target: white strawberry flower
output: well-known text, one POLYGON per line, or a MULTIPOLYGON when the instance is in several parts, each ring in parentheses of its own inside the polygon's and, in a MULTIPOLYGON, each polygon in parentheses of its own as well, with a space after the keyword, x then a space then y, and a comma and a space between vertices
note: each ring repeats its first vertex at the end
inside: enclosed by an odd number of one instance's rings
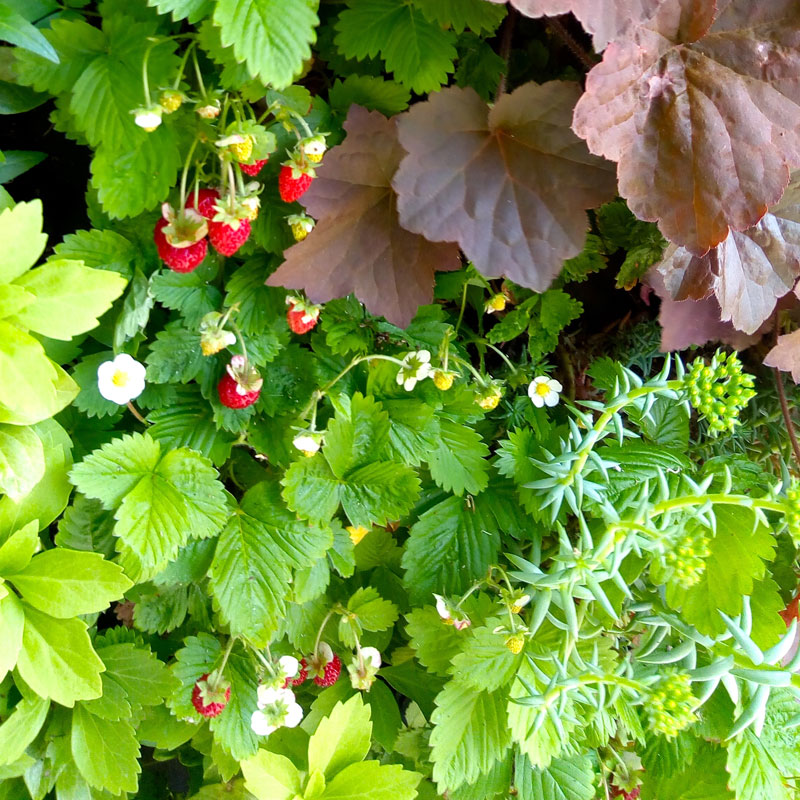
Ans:
POLYGON ((528 388, 528 394, 534 406, 538 408, 555 406, 558 402, 560 393, 564 389, 559 381, 543 376, 538 376, 533 379, 528 388))
POLYGON ((124 405, 136 398, 144 391, 146 367, 125 353, 121 353, 111 361, 107 361, 100 364, 97 371, 98 389, 101 395, 106 399, 119 405, 124 405))
POLYGON ((298 703, 294 702, 287 706, 283 721, 283 725, 288 728, 294 728, 299 725, 303 718, 303 709, 298 703))
POLYGON ((279 658, 279 664, 285 678, 293 678, 297 676, 300 666, 298 659, 292 656, 287 655, 279 658))
POLYGON ((320 450, 321 445, 320 436, 305 432, 295 436, 292 443, 294 447, 302 452, 307 456, 312 456, 320 450))
POLYGON ((406 355, 397 376, 397 384, 403 386, 406 391, 412 391, 417 382, 432 376, 433 372, 430 362, 431 356, 429 350, 420 350, 406 355))
POLYGON ((138 108, 133 111, 135 124, 148 132, 152 132, 159 127, 162 121, 162 116, 163 110, 160 105, 156 104, 151 106, 138 108))
POLYGON ((382 662, 380 653, 377 648, 371 647, 361 648, 361 655, 366 665, 370 666, 376 670, 380 668, 382 662))
POLYGON ((295 701, 294 693, 289 688, 276 688, 262 684, 257 688, 257 704, 260 709, 264 709, 268 706, 283 704, 287 705, 295 701))
POLYGON ((471 625, 471 620, 463 613, 442 596, 434 593, 436 600, 436 610, 442 620, 448 625, 454 626, 456 630, 463 630, 471 625))
POLYGON ((276 730, 278 726, 271 724, 270 719, 263 711, 257 709, 251 716, 251 728, 256 735, 263 736, 268 736, 276 730))

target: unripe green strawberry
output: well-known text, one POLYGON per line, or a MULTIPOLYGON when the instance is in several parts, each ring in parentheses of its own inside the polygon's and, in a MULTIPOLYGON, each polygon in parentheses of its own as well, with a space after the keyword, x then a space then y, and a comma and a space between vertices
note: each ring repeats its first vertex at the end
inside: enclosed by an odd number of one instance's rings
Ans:
POLYGON ((249 136, 244 136, 242 142, 234 142, 228 146, 230 152, 238 162, 246 162, 250 160, 253 152, 253 139, 249 136))
POLYGON ((505 639, 505 645, 512 654, 517 655, 522 651, 525 641, 524 636, 520 633, 516 633, 505 639))
POLYGON ((437 369, 433 375, 433 380, 436 387, 442 391, 447 391, 452 387, 454 380, 454 374, 448 371, 437 369))
POLYGON ((165 113, 170 114, 175 112, 182 105, 184 98, 183 93, 177 90, 163 90, 159 97, 159 104, 163 109, 165 113))

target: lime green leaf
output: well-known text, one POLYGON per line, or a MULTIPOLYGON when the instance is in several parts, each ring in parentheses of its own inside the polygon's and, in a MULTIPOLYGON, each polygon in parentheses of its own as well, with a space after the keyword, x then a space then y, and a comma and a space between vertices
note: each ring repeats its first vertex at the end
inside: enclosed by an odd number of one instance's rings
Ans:
POLYGON ((432 477, 441 488, 459 495, 464 493, 477 494, 484 490, 488 483, 488 463, 484 458, 490 454, 479 433, 467 426, 443 417, 440 422, 441 426, 441 437, 436 450, 430 455, 428 460, 432 477))
POLYGON ((372 726, 369 706, 365 705, 360 694, 356 694, 345 702, 338 702, 329 715, 320 722, 308 745, 309 773, 318 770, 323 773, 328 781, 349 765, 362 761, 369 751, 372 726))
POLYGON ((414 603, 430 602, 432 593, 461 594, 471 582, 484 574, 489 565, 496 561, 499 546, 498 527, 492 514, 485 510, 480 500, 476 500, 474 510, 461 498, 449 497, 424 513, 412 527, 402 563, 405 570, 404 582, 414 603))
POLYGON ((122 235, 111 230, 90 229, 66 235, 61 243, 55 246, 54 251, 58 258, 82 262, 88 267, 116 272, 129 279, 132 275, 132 262, 136 259, 138 252, 136 246, 122 235))
POLYGON ((6 721, 0 726, 0 765, 10 765, 23 755, 27 747, 35 739, 44 723, 50 704, 49 700, 34 695, 23 699, 15 706, 13 711, 6 721))
POLYGON ((170 671, 180 685, 167 700, 167 704, 178 718, 190 717, 195 720, 199 719, 191 702, 191 696, 194 685, 202 675, 213 671, 222 655, 222 649, 218 640, 209 634, 201 633, 196 636, 187 637, 184 641, 184 646, 175 653, 175 661, 170 666, 170 671))
POLYGON ((157 9, 160 14, 164 14, 171 13, 172 19, 177 22, 182 19, 186 19, 189 23, 194 24, 210 14, 213 9, 213 4, 212 0, 148 0, 148 5, 157 9))
POLYGON ((548 768, 542 769, 532 767, 526 755, 520 753, 515 762, 515 782, 521 798, 537 798, 537 800, 591 800, 595 797, 594 776, 591 760, 585 756, 575 757, 567 759, 554 759, 548 768))
POLYGON ((329 424, 325 439, 324 455, 334 474, 339 478, 344 478, 349 470, 378 459, 387 440, 389 431, 389 418, 382 406, 371 397, 365 397, 357 391, 351 399, 349 413, 338 411, 333 419, 329 424))
POLYGON ((382 765, 377 760, 349 765, 331 781, 321 796, 320 800, 351 800, 355 798, 362 800, 413 800, 417 795, 416 787, 421 779, 421 775, 407 771, 398 765, 382 765))
POLYGON ((458 34, 468 28, 475 33, 491 33, 499 26, 506 14, 506 7, 488 4, 483 0, 413 0, 413 5, 420 9, 427 19, 444 27, 451 26, 458 34))
POLYGON ((24 601, 35 608, 59 619, 106 610, 111 601, 119 599, 132 584, 117 565, 107 561, 99 554, 55 548, 39 554, 22 571, 5 576, 22 595, 24 601))
POLYGON ((28 494, 44 475, 45 469, 44 449, 41 441, 30 428, 0 424, 0 490, 4 491, 15 502, 28 494))
POLYGON ((302 69, 303 63, 311 56, 310 43, 315 40, 315 29, 318 23, 317 14, 318 0, 218 0, 214 14, 214 23, 219 26, 222 42, 226 46, 232 46, 238 60, 244 60, 252 77, 278 89, 288 86, 302 69))
POLYGON ((64 429, 54 419, 48 419, 33 426, 33 430, 42 441, 45 459, 45 475, 23 499, 17 502, 6 496, 0 499, 0 541, 14 531, 36 519, 40 530, 48 526, 66 507, 72 488, 67 477, 68 471, 72 464, 71 453, 72 442, 64 429))
POLYGON ((286 587, 291 579, 291 569, 309 566, 323 555, 332 542, 331 529, 322 529, 297 520, 285 507, 276 483, 266 481, 251 488, 242 499, 240 512, 232 515, 221 534, 210 570, 211 590, 222 616, 234 634, 246 636, 257 642, 267 643, 272 633, 276 630, 285 611, 286 587))
POLYGON ((15 283, 35 296, 35 301, 12 318, 18 324, 54 339, 68 340, 97 326, 99 317, 109 309, 115 299, 121 295, 126 285, 126 280, 116 272, 92 269, 77 261, 57 260, 48 263, 18 278, 15 283))
POLYGON ((7 318, 12 316, 35 301, 35 296, 21 287, 13 284, 0 284, 0 317, 7 318))
POLYGON ((40 200, 17 203, 14 207, 0 212, 0 239, 4 244, 3 253, 0 257, 0 283, 8 283, 24 273, 33 266, 43 251, 48 237, 42 233, 42 204, 40 200))
POLYGON ((7 672, 14 668, 21 650, 24 625, 24 613, 21 603, 12 592, 0 598, 0 636, 3 642, 3 646, 0 650, 0 682, 4 679, 7 672))
POLYGON ((454 656, 451 670, 456 680, 475 689, 493 691, 498 689, 511 681, 515 675, 522 656, 516 656, 505 646, 505 635, 492 632, 496 624, 490 627, 479 627, 474 629, 471 637, 464 637, 463 650, 454 656))
POLYGON ((711 556, 706 562, 706 568, 699 582, 686 591, 670 585, 667 590, 667 601, 675 608, 682 604, 684 617, 702 633, 713 636, 721 635, 725 630, 725 625, 717 610, 734 617, 741 613, 743 596, 753 594, 755 581, 764 577, 766 569, 765 562, 772 559, 776 542, 768 526, 758 522, 754 511, 740 506, 726 505, 715 507, 717 530, 710 542, 711 556))
POLYGON ((133 727, 125 720, 114 722, 102 719, 88 712, 79 704, 72 713, 71 748, 73 757, 80 772, 88 784, 98 789, 104 789, 115 795, 124 792, 136 792, 138 785, 138 774, 141 770, 138 760, 139 747, 133 727))
POLYGON ((4 577, 24 569, 30 562, 33 556, 42 546, 38 535, 38 521, 34 520, 29 523, 9 537, 0 548, 0 577, 4 577))
POLYGON ((66 406, 78 394, 78 386, 64 372, 47 358, 41 343, 9 322, 0 321, 0 421, 18 425, 30 425, 49 418, 66 406))
MULTIPOLYGON (((251 728, 251 716, 256 707, 258 683, 254 658, 242 648, 237 647, 231 655, 224 674, 231 684, 231 698, 223 713, 211 720, 210 727, 216 742, 236 763, 248 758, 257 752, 259 739, 251 728)), ((233 764, 233 772, 237 772, 237 765, 233 764)))
POLYGON ((466 783, 473 783, 481 774, 489 771, 497 760, 504 755, 511 742, 506 711, 507 694, 502 692, 479 692, 454 680, 450 682, 436 698, 436 708, 431 719, 435 726, 430 739, 433 776, 441 791, 454 788, 466 783))
POLYGON ((385 60, 387 70, 394 73, 394 78, 419 94, 437 90, 448 80, 448 74, 453 72, 457 52, 455 48, 456 36, 452 31, 443 30, 436 22, 431 22, 412 4, 398 4, 392 0, 349 0, 347 9, 341 13, 336 24, 336 45, 345 56, 361 60, 379 55, 385 60))
POLYGON ((776 644, 786 634, 786 625, 779 613, 784 610, 785 604, 781 597, 778 586, 771 578, 767 577, 754 583, 753 590, 750 600, 753 622, 751 637, 758 647, 765 650, 776 644))
POLYGON ((329 91, 329 101, 331 108, 346 114, 353 103, 371 110, 376 110, 387 116, 392 116, 405 110, 408 106, 410 99, 410 93, 409 89, 393 81, 379 77, 364 75, 349 75, 343 80, 337 79, 329 91))
POLYGON ((283 756, 261 749, 254 757, 241 763, 241 767, 245 780, 245 788, 259 800, 291 800, 301 793, 301 784, 299 772, 289 759, 283 756))
POLYGON ((57 53, 49 42, 38 29, 22 16, 11 9, 4 3, 0 3, 0 39, 37 54, 57 64, 59 60, 57 53))
POLYGON ((91 699, 100 696, 102 689, 100 674, 105 667, 92 648, 85 623, 79 619, 57 620, 27 605, 23 605, 25 618, 22 645, 16 666, 22 678, 36 694, 71 708, 77 700, 91 699))

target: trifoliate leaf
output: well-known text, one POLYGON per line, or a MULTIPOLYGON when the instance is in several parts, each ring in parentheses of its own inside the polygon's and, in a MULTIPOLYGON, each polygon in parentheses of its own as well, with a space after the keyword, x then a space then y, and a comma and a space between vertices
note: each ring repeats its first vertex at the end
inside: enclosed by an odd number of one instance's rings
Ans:
POLYGON ((348 8, 341 13, 336 24, 336 45, 347 58, 362 59, 379 55, 384 59, 387 71, 394 72, 395 79, 419 94, 435 91, 446 82, 448 74, 453 72, 456 55, 455 34, 428 20, 413 4, 397 4, 390 0, 348 0, 348 8))
POLYGON ((309 566, 324 555, 332 540, 331 530, 299 521, 288 511, 280 497, 278 484, 265 480, 248 491, 242 499, 240 511, 232 516, 221 534, 210 570, 211 590, 221 613, 234 635, 243 635, 256 642, 267 643, 279 624, 285 610, 286 587, 291 581, 291 570, 309 566))
POLYGON ((446 625, 434 607, 426 605, 422 608, 415 609, 406 616, 407 623, 406 630, 417 658, 422 665, 437 675, 446 676, 450 673, 453 659, 468 642, 471 634, 466 631, 458 631, 451 625, 446 625))
POLYGON ((336 704, 330 714, 323 719, 310 739, 308 749, 309 771, 318 770, 329 780, 347 767, 362 760, 369 752, 372 726, 369 706, 364 703, 359 693, 345 702, 340 702, 336 704))
POLYGON ((430 740, 433 777, 441 791, 458 787, 465 783, 473 783, 481 774, 489 771, 497 760, 503 756, 511 742, 506 711, 507 693, 479 691, 453 679, 436 698, 436 708, 430 720, 435 724, 430 740))
POLYGON ((496 559, 499 547, 498 526, 493 516, 483 508, 479 498, 474 499, 474 509, 461 497, 449 497, 426 511, 412 527, 402 563, 405 571, 404 582, 414 603, 429 602, 432 593, 459 594, 466 590, 471 582, 484 574, 489 565, 496 559))
POLYGON ((372 398, 355 393, 350 401, 349 414, 338 412, 329 424, 325 438, 324 455, 335 475, 341 479, 353 468, 378 459, 387 441, 390 427, 388 415, 381 405, 372 398))
POLYGON ((541 800, 591 800, 595 797, 594 776, 591 760, 585 756, 574 757, 566 759, 554 759, 548 767, 541 769, 532 767, 527 757, 520 753, 515 760, 515 781, 520 797, 541 800))
POLYGON ((505 644, 506 635, 493 632, 495 626, 474 628, 472 636, 465 639, 462 650, 453 658, 451 671, 457 681, 480 690, 494 691, 509 683, 516 673, 521 656, 515 656, 505 644))
POLYGON ((319 0, 218 0, 214 14, 214 23, 219 27, 222 43, 226 46, 232 45, 238 60, 245 61, 251 76, 278 89, 288 86, 301 71, 304 63, 311 55, 310 45, 315 39, 315 28, 319 21, 316 14, 319 0))
POLYGON ((137 247, 123 236, 111 230, 90 229, 66 235, 61 243, 55 246, 54 251, 59 258, 81 261, 88 267, 115 271, 129 279, 132 275, 132 263, 137 257, 137 247))
POLYGON ((488 460, 489 450, 483 441, 479 433, 472 428, 444 417, 440 417, 440 437, 436 448, 428 457, 431 476, 440 487, 457 495, 481 493, 488 483, 488 460))
POLYGON ((214 359, 204 356, 200 347, 200 334, 195 330, 190 330, 179 320, 169 324, 157 334, 155 339, 150 345, 150 352, 146 358, 147 368, 147 380, 158 383, 188 383, 202 374, 207 374, 216 368, 214 359))
POLYGON ((407 109, 410 99, 410 90, 393 81, 378 77, 363 75, 349 75, 343 80, 337 79, 329 91, 329 102, 332 109, 347 115, 351 105, 355 104, 390 117, 407 109))
POLYGON ((221 303, 221 295, 218 289, 205 281, 194 271, 187 274, 177 273, 171 270, 163 270, 151 277, 151 291, 156 300, 168 308, 179 311, 190 328, 196 328, 204 315, 211 311, 218 310, 221 303))

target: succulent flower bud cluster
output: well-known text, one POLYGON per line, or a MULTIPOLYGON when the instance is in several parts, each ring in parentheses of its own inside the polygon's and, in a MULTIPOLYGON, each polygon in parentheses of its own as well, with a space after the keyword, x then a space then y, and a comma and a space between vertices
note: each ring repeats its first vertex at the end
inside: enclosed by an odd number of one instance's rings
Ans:
POLYGON ((687 375, 689 398, 692 405, 708 423, 712 435, 734 430, 738 422, 739 413, 755 395, 753 376, 743 372, 742 365, 736 353, 732 352, 727 355, 719 351, 713 357, 710 364, 705 364, 701 358, 693 362, 687 375))

